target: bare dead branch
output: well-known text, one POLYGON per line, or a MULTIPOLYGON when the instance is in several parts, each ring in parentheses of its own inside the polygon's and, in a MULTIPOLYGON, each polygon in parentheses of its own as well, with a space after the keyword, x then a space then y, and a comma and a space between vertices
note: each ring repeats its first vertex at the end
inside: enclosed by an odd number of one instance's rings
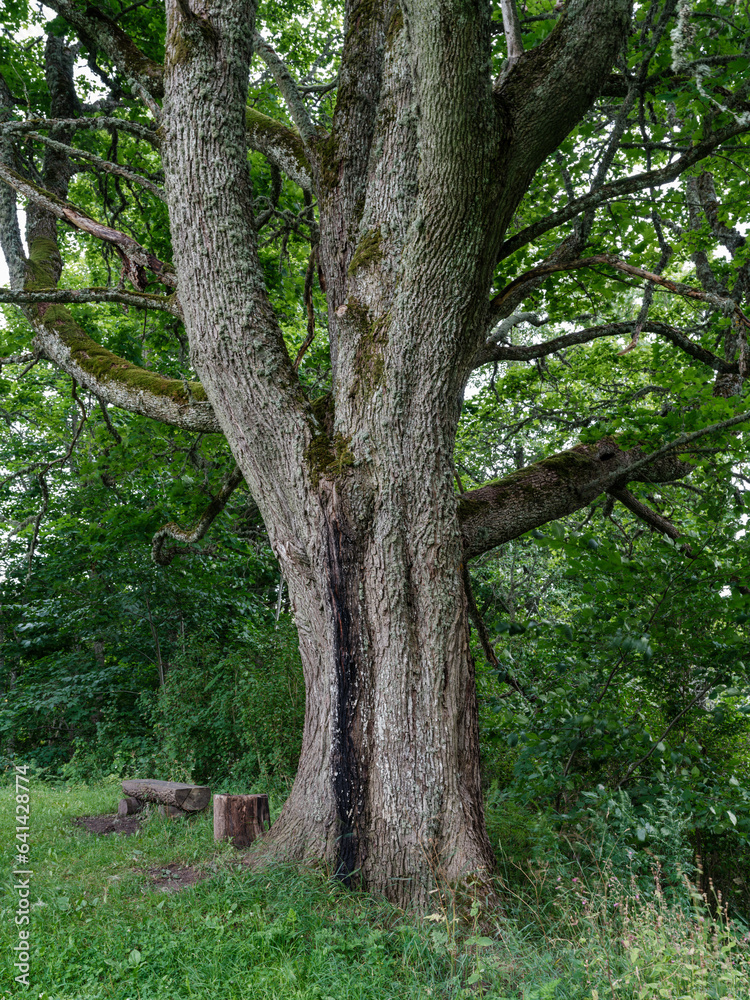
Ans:
POLYGON ((54 194, 39 187, 5 165, 0 164, 0 178, 22 195, 56 217, 68 222, 76 228, 114 246, 120 257, 128 277, 136 289, 142 291, 146 284, 145 269, 152 270, 165 285, 176 288, 177 279, 170 265, 165 264, 126 234, 105 225, 91 218, 80 209, 57 198, 54 194))
MULTIPOLYGON (((507 50, 507 61, 503 69, 503 75, 518 61, 524 50, 520 21, 515 0, 501 0, 501 7, 504 32, 507 50)), ((498 82, 502 83, 502 74, 498 82)))

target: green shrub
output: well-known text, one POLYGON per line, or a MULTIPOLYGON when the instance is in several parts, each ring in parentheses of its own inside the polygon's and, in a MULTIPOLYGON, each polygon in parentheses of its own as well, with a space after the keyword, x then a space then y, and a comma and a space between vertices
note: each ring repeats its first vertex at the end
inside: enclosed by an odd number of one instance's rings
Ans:
POLYGON ((163 689, 155 697, 151 715, 158 746, 159 776, 179 780, 192 780, 226 790, 234 786, 246 788, 261 781, 266 791, 288 789, 295 774, 300 751, 304 714, 304 689, 295 628, 290 622, 281 621, 277 630, 244 630, 237 648, 228 655, 209 643, 191 647, 171 664, 163 689))

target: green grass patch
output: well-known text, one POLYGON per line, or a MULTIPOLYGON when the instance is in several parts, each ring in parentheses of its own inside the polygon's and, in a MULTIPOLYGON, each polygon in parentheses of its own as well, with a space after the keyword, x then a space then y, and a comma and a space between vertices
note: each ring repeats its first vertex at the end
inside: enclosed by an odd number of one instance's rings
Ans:
MULTIPOLYGON (((150 814, 135 836, 94 836, 71 822, 75 817, 114 812, 120 792, 115 780, 92 786, 47 784, 32 778, 29 844, 33 871, 30 914, 31 950, 30 995, 48 1000, 180 1000, 199 996, 203 1000, 371 1000, 486 997, 494 1000, 558 998, 562 1000, 650 1000, 667 996, 676 1000, 701 1000, 709 996, 746 1000, 750 993, 747 957, 728 926, 697 909, 692 915, 669 907, 658 897, 641 906, 612 871, 608 886, 588 887, 560 880, 547 913, 534 908, 534 893, 515 888, 504 904, 486 904, 470 889, 458 897, 445 886, 435 893, 434 911, 418 920, 367 894, 347 891, 323 870, 285 866, 250 871, 231 846, 214 844, 210 814, 175 822, 150 814), (178 889, 174 873, 189 869, 195 883, 178 889)), ((15 801, 12 787, 0 785, 0 822, 6 868, 0 917, 0 997, 26 993, 14 980, 12 946, 18 941, 14 919, 18 898, 12 882, 15 801)))

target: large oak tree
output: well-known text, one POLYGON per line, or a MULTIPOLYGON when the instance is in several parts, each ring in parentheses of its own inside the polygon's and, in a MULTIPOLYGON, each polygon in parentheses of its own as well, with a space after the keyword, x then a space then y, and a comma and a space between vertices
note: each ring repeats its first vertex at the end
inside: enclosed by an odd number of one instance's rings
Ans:
MULTIPOLYGON (((335 63, 335 81, 301 86, 267 40, 253 0, 166 0, 163 61, 150 8, 51 0, 57 17, 45 48, 49 117, 25 117, 11 78, 1 85, 0 235, 12 282, 3 300, 21 304, 34 333, 33 349, 105 402, 190 430, 224 434, 239 468, 225 490, 245 480, 261 514, 290 592, 306 682, 306 720, 297 780, 266 844, 284 857, 325 859, 337 872, 402 902, 424 899, 437 865, 452 879, 493 864, 481 799, 474 668, 470 652, 467 560, 531 529, 580 509, 606 490, 658 530, 676 536, 676 528, 629 492, 630 482, 669 482, 690 473, 684 454, 705 429, 650 448, 600 436, 470 492, 457 493, 453 454, 462 398, 472 372, 489 362, 531 362, 598 338, 659 335, 714 371, 716 395, 732 398, 740 393, 747 365, 744 239, 723 213, 706 158, 745 155, 750 119, 745 93, 746 33, 731 3, 720 16, 681 0, 649 0, 634 13, 628 0, 578 0, 517 10, 513 0, 346 0, 340 51, 317 60, 324 69, 335 63), (315 272, 327 299, 331 392, 312 399, 288 350, 259 257, 257 232, 275 212, 282 172, 300 194, 300 220, 313 244, 303 296, 310 310, 315 272), (197 382, 169 378, 126 361, 99 343, 65 304, 109 301, 168 313, 183 325, 197 382), (125 179, 168 206, 172 260, 162 260, 148 244, 148 209, 139 239, 69 202, 69 182, 81 166, 125 179), (574 317, 547 337, 539 310, 551 274, 603 273, 644 286, 643 301, 592 327, 574 317), (59 289, 63 225, 113 249, 122 263, 121 282, 97 289, 59 289), (699 241, 688 248, 699 282, 667 277, 670 230, 724 243, 730 263, 717 270, 699 241), (112 89, 111 97, 88 107, 76 95, 66 34, 76 36, 112 89), (94 129, 125 137, 160 156, 161 174, 99 154, 88 140, 94 129), (705 323, 678 327, 649 315, 656 288, 698 303, 705 323), (285 105, 275 118, 260 112, 249 85, 252 59, 261 59, 285 105), (254 197, 248 155, 258 151, 273 168, 274 190, 265 211, 254 197), (645 227, 659 260, 625 260, 626 243, 645 227), (18 195, 27 200, 27 253, 15 214, 18 195), (522 323, 544 331, 533 341, 512 343, 522 323), (718 354, 705 340, 706 316, 724 347, 718 354), (612 206, 625 201, 631 219, 618 222, 612 206), (319 95, 334 95, 330 120, 319 103, 319 95), (45 150, 37 169, 28 143, 45 150)), ((740 412, 719 422, 718 431, 745 418, 740 412)))

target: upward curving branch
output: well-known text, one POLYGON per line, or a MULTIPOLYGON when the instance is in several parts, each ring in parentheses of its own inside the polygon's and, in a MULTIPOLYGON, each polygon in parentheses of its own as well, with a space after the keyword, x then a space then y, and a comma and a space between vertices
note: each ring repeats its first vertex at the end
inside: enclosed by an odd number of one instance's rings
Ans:
POLYGON ((538 46, 520 55, 506 77, 500 80, 495 90, 501 117, 510 117, 513 140, 509 166, 518 184, 525 190, 537 167, 560 143, 587 112, 609 74, 616 57, 624 46, 631 15, 631 0, 570 0, 550 35, 538 46))
POLYGON ((305 143, 309 145, 316 139, 317 131, 311 120, 301 94, 288 68, 270 44, 264 40, 257 31, 254 36, 254 47, 256 52, 268 67, 286 103, 289 113, 305 143))
POLYGON ((152 540, 152 558, 159 565, 168 566, 175 557, 189 550, 185 548, 204 538, 210 527, 218 515, 222 512, 233 493, 244 480, 241 470, 235 466, 234 470, 226 477, 217 495, 213 498, 201 515, 196 525, 191 529, 185 529, 174 523, 169 523, 156 532, 152 540), (164 547, 168 539, 172 539, 182 544, 177 546, 164 547))

